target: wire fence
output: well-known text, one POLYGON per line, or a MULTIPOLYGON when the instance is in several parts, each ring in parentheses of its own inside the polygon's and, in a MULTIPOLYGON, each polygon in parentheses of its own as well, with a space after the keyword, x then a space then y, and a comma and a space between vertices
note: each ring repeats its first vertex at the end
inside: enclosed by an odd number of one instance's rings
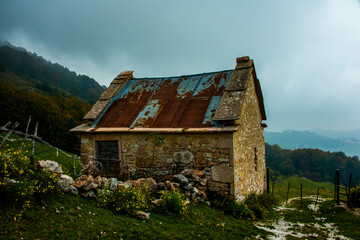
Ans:
POLYGON ((352 173, 349 174, 348 183, 344 186, 340 184, 340 171, 337 169, 335 173, 334 183, 321 183, 315 188, 313 185, 309 186, 309 183, 301 184, 303 183, 288 181, 290 180, 281 181, 273 179, 270 183, 270 177, 269 170, 267 170, 266 183, 267 189, 267 193, 272 196, 276 196, 284 200, 284 206, 287 206, 291 199, 298 199, 299 201, 300 208, 303 207, 303 199, 311 196, 314 200, 314 210, 321 199, 323 195, 328 199, 332 199, 336 205, 340 205, 341 203, 345 203, 349 208, 358 207, 360 206, 359 197, 360 199, 360 187, 352 183, 352 173))
MULTIPOLYGON (((2 139, 0 145, 1 148, 6 142, 14 143, 15 142, 27 142, 31 144, 31 154, 30 158, 33 162, 36 154, 38 155, 46 153, 50 153, 50 151, 53 151, 55 155, 54 158, 59 159, 59 155, 61 154, 73 160, 73 172, 75 176, 80 176, 84 170, 94 165, 101 165, 101 163, 97 163, 91 162, 84 165, 80 163, 81 168, 77 167, 78 163, 80 160, 80 156, 73 154, 68 153, 59 148, 61 146, 54 146, 37 135, 39 126, 37 121, 35 127, 33 134, 29 134, 29 128, 31 120, 31 116, 30 115, 27 125, 25 134, 24 133, 15 129, 19 126, 18 122, 13 123, 9 122, 3 126, 0 127, 0 132, 6 132, 5 136, 0 136, 2 139), (37 142, 41 143, 49 147, 51 149, 46 149, 42 151, 35 151, 37 142), (11 138, 12 134, 15 134, 23 138, 11 138)), ((24 144, 20 144, 20 150, 23 150, 24 144)), ((102 168, 102 166, 99 167, 102 168)))

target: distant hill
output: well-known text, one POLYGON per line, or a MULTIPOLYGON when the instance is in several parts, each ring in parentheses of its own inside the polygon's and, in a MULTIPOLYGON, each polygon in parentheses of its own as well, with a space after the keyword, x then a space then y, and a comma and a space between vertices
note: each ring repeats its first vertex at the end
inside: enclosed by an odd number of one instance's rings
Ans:
POLYGON ((317 132, 303 131, 288 130, 280 132, 269 132, 265 131, 265 141, 269 144, 276 144, 283 148, 288 149, 309 148, 316 149, 320 149, 326 151, 331 151, 336 152, 340 151, 344 152, 347 156, 360 156, 360 140, 352 136, 357 136, 355 135, 350 135, 348 132, 348 135, 340 135, 340 132, 337 132, 338 135, 335 134, 336 131, 332 131, 320 130, 318 128, 317 132), (326 137, 329 136, 346 136, 349 138, 336 138, 326 137), (317 133, 323 133, 327 135, 323 136, 317 133))
POLYGON ((305 177, 314 181, 321 181, 334 182, 334 174, 336 169, 340 169, 340 180, 342 184, 348 183, 350 173, 352 173, 352 186, 360 183, 360 162, 358 156, 350 157, 346 156, 343 152, 327 152, 317 149, 301 149, 291 150, 283 149, 277 145, 272 145, 266 144, 265 147, 267 166, 271 169, 273 178, 277 178, 280 174, 286 176, 290 176, 297 175, 301 177, 305 177))
POLYGON ((84 75, 78 75, 74 72, 58 64, 48 61, 34 53, 30 53, 23 48, 13 46, 7 42, 0 42, 0 127, 9 121, 13 122, 18 121, 20 125, 17 130, 25 131, 28 119, 31 114, 32 122, 30 128, 33 134, 35 122, 39 122, 39 126, 38 135, 53 145, 74 153, 78 152, 80 140, 78 135, 69 132, 70 129, 81 124, 83 117, 104 90, 94 79, 84 75))
POLYGON ((351 130, 347 131, 340 131, 325 129, 313 129, 309 131, 316 133, 316 134, 331 138, 338 138, 353 139, 357 139, 359 142, 360 136, 360 129, 351 130))
POLYGON ((7 42, 0 41, 0 81, 9 84, 17 90, 35 92, 47 95, 61 95, 66 97, 73 95, 82 99, 92 104, 98 99, 104 88, 92 78, 85 75, 79 75, 65 67, 55 63, 53 63, 34 53, 29 52, 25 49, 20 47, 16 47, 7 42))
POLYGON ((76 134, 69 132, 70 129, 80 124, 83 117, 90 108, 90 104, 84 100, 77 98, 72 95, 65 97, 60 95, 54 96, 48 96, 40 93, 16 90, 10 85, 6 83, 0 82, 0 108, 1 112, 0 117, 0 124, 1 126, 10 121, 13 122, 18 121, 21 125, 16 129, 25 132, 29 116, 32 116, 32 121, 29 129, 31 134, 34 134, 35 123, 39 122, 38 136, 56 146, 60 148, 74 153, 78 153, 80 140, 76 134))

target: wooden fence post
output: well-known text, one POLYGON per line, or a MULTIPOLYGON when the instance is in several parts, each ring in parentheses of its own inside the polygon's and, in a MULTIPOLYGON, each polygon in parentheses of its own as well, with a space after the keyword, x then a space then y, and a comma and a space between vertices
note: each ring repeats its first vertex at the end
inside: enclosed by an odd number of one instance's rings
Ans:
POLYGON ((274 185, 275 180, 273 179, 272 183, 272 187, 271 191, 273 192, 271 194, 273 197, 274 185))
POLYGON ((350 173, 349 178, 349 187, 348 185, 349 189, 349 194, 351 189, 352 173, 350 173))
POLYGON ((336 169, 335 176, 335 182, 336 192, 335 190, 336 194, 336 204, 339 205, 340 205, 339 190, 340 192, 339 179, 339 169, 336 169))
POLYGON ((285 206, 287 206, 289 194, 290 185, 290 181, 288 184, 287 195, 286 202, 285 206))
POLYGON ((28 132, 31 120, 31 116, 30 114, 28 121, 25 134, 25 139, 29 138, 28 137, 28 132))
POLYGON ((320 187, 318 187, 317 195, 316 200, 314 206, 314 210, 316 210, 317 200, 318 202, 319 193, 320 187))
MULTIPOLYGON (((0 144, 1 147, 15 130, 19 125, 20 124, 16 121, 11 129, 6 135, 3 139, 3 140, 0 144)), ((12 123, 10 122, 6 124, 4 128, 7 128, 5 127, 9 125, 12 123)))
POLYGON ((266 168, 266 181, 267 193, 269 194, 270 189, 269 188, 269 183, 270 179, 269 172, 269 168, 266 168))
MULTIPOLYGON (((35 149, 35 138, 33 138, 32 145, 32 156, 34 159, 35 149)), ((34 137, 38 136, 37 135, 38 129, 38 122, 36 122, 35 130, 34 133, 34 137)))
POLYGON ((300 208, 302 208, 302 183, 300 186, 300 201, 301 205, 300 208))
MULTIPOLYGON (((31 115, 30 115, 28 120, 25 134, 25 140, 28 139, 28 130, 30 125, 31 119, 31 115)), ((21 144, 20 150, 22 150, 23 146, 23 144, 21 144)))

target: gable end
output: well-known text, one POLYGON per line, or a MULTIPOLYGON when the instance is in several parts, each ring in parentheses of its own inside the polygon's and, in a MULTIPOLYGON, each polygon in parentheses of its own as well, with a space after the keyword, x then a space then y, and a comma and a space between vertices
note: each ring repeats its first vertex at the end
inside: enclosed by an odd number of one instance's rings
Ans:
POLYGON ((213 119, 215 121, 229 121, 236 120, 240 118, 242 106, 243 98, 247 89, 249 80, 252 74, 253 78, 255 82, 256 93, 259 101, 259 106, 261 114, 262 120, 266 120, 265 110, 263 102, 263 98, 260 86, 260 83, 256 76, 255 68, 252 60, 248 57, 243 57, 241 58, 237 58, 237 64, 231 76, 228 84, 218 106, 213 119))
POLYGON ((96 120, 106 108, 108 105, 110 101, 126 84, 129 80, 134 78, 132 74, 134 72, 132 71, 125 71, 121 73, 112 81, 112 82, 108 88, 102 93, 99 99, 92 107, 89 112, 85 115, 83 119, 92 122, 96 120))

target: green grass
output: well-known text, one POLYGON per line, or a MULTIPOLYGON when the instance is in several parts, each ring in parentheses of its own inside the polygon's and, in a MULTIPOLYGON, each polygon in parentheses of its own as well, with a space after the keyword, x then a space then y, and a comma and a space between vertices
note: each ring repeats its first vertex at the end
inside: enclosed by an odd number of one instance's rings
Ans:
POLYGON ((324 203, 320 210, 322 210, 323 216, 327 218, 328 221, 336 223, 339 229, 344 235, 353 239, 360 239, 360 216, 354 216, 354 215, 347 212, 344 208, 338 207, 334 207, 332 201, 329 201, 324 203))
POLYGON ((124 215, 118 214, 108 209, 97 207, 93 199, 86 199, 76 196, 65 194, 60 197, 55 197, 48 199, 47 205, 43 204, 38 205, 27 211, 23 218, 18 222, 10 221, 7 217, 9 211, 1 212, 0 217, 0 232, 3 239, 20 239, 21 236, 25 239, 91 239, 95 238, 116 239, 229 239, 244 239, 245 237, 254 238, 256 235, 265 236, 265 232, 256 228, 252 222, 240 220, 234 218, 223 214, 219 211, 210 207, 205 204, 191 207, 188 215, 183 217, 177 215, 151 212, 150 221, 145 221, 124 215))
MULTIPOLYGON (((314 199, 304 198, 301 206, 300 199, 296 199, 288 203, 287 208, 278 212, 274 212, 263 221, 268 225, 281 219, 295 224, 291 230, 298 233, 309 234, 318 234, 317 239, 328 239, 328 230, 325 229, 326 223, 333 223, 340 232, 339 234, 354 239, 360 239, 360 217, 352 215, 342 208, 338 207, 334 208, 333 195, 333 186, 331 183, 321 182, 315 182, 302 177, 292 177, 275 183, 274 194, 283 204, 286 200, 287 189, 289 182, 290 184, 289 199, 294 198, 300 198, 300 184, 303 184, 303 197, 311 196, 317 194, 318 187, 320 187, 319 195, 327 201, 317 203, 320 207, 320 211, 316 212, 308 207, 311 203, 314 203, 314 199), (324 227, 319 229, 314 224, 324 227), (305 224, 301 227, 297 224, 305 224)), ((288 235, 286 239, 299 239, 288 235)))
MULTIPOLYGON (((290 177, 292 178, 285 179, 279 182, 275 182, 274 185, 273 195, 283 202, 286 201, 288 185, 290 182, 289 199, 297 197, 300 197, 300 185, 302 184, 303 191, 302 193, 303 197, 313 195, 317 195, 318 188, 320 186, 319 195, 324 198, 333 198, 333 188, 334 188, 332 184, 327 182, 315 182, 310 180, 303 177, 290 177)), ((269 187, 272 188, 272 181, 269 187)), ((273 191, 270 189, 270 193, 273 191)))
MULTIPOLYGON (((68 194, 59 194, 48 198, 45 202, 34 204, 31 209, 26 210, 21 220, 14 222, 12 218, 18 210, 13 208, 0 208, 0 239, 53 239, 92 239, 96 238, 115 239, 226 239, 236 239, 253 238, 258 235, 264 237, 267 233, 255 227, 252 222, 237 219, 231 216, 222 214, 220 210, 214 209, 206 204, 191 206, 187 215, 182 216, 151 211, 150 221, 143 221, 130 216, 119 214, 109 209, 98 207, 95 199, 88 199, 68 194)), ((56 155, 56 150, 37 142, 35 149, 35 160, 53 160, 60 163, 64 172, 73 176, 73 164, 74 159, 63 154, 56 155)), ((10 148, 19 149, 22 142, 16 141, 7 143, 1 148, 10 148)), ((24 150, 31 154, 31 142, 25 142, 24 150)), ((76 161, 77 170, 79 170, 80 162, 76 161)), ((10 139, 20 138, 14 134, 10 139)))
MULTIPOLYGON (((77 177, 80 172, 81 168, 81 162, 76 155, 68 153, 65 154, 60 151, 57 151, 56 149, 39 142, 35 142, 35 161, 44 160, 50 160, 58 162, 61 166, 64 173, 73 177, 77 177), (75 166, 75 172, 74 169, 74 164, 75 166), (73 157, 66 156, 68 155, 73 157)), ((11 141, 6 141, 3 146, 0 147, 0 151, 3 149, 13 148, 15 150, 21 149, 20 148, 23 143, 23 150, 27 152, 30 157, 32 150, 32 141, 17 141, 9 142, 11 141)), ((25 139, 13 133, 8 139, 25 139)), ((0 136, 5 136, 5 133, 1 133, 0 136)), ((2 142, 2 137, 0 139, 2 142)))
MULTIPOLYGON (((150 215, 150 220, 146 221, 140 220, 133 217, 117 213, 105 208, 97 207, 95 199, 88 199, 68 194, 51 195, 45 202, 36 204, 25 212, 23 218, 15 223, 11 218, 17 210, 12 208, 0 208, 0 239, 94 239, 98 238, 111 239, 240 239, 253 239, 259 235, 263 238, 270 234, 255 227, 253 222, 240 220, 224 214, 219 210, 210 207, 206 204, 191 206, 187 215, 183 217, 178 215, 168 214, 152 211, 150 215)), ((307 207, 314 200, 304 199, 302 209, 299 200, 294 200, 287 205, 296 210, 285 210, 280 212, 270 211, 262 221, 268 226, 282 218, 287 221, 306 224, 301 229, 295 225, 293 230, 306 234, 313 233, 318 234, 318 239, 327 239, 326 231, 316 229, 313 224, 335 223, 342 234, 353 239, 359 239, 360 233, 360 217, 353 216, 341 208, 331 208, 332 201, 322 202, 321 212, 316 213, 307 207), (325 223, 317 219, 322 217, 326 217, 325 223)), ((282 202, 286 201, 287 187, 290 182, 289 198, 300 197, 300 184, 303 184, 303 196, 316 195, 319 186, 321 198, 333 198, 333 184, 314 182, 305 178, 293 177, 274 184, 274 195, 282 202)), ((40 143, 36 143, 35 152, 35 160, 53 160, 60 163, 65 173, 75 177, 73 169, 74 159, 61 153, 57 157, 56 150, 40 143)), ((21 142, 8 142, 1 148, 10 148, 19 149, 21 142)), ((24 149, 31 153, 31 142, 25 142, 24 149)), ((80 169, 80 160, 75 161, 77 173, 80 169)), ((286 239, 296 239, 290 236, 286 239)), ((10 138, 19 138, 14 135, 10 138)))

